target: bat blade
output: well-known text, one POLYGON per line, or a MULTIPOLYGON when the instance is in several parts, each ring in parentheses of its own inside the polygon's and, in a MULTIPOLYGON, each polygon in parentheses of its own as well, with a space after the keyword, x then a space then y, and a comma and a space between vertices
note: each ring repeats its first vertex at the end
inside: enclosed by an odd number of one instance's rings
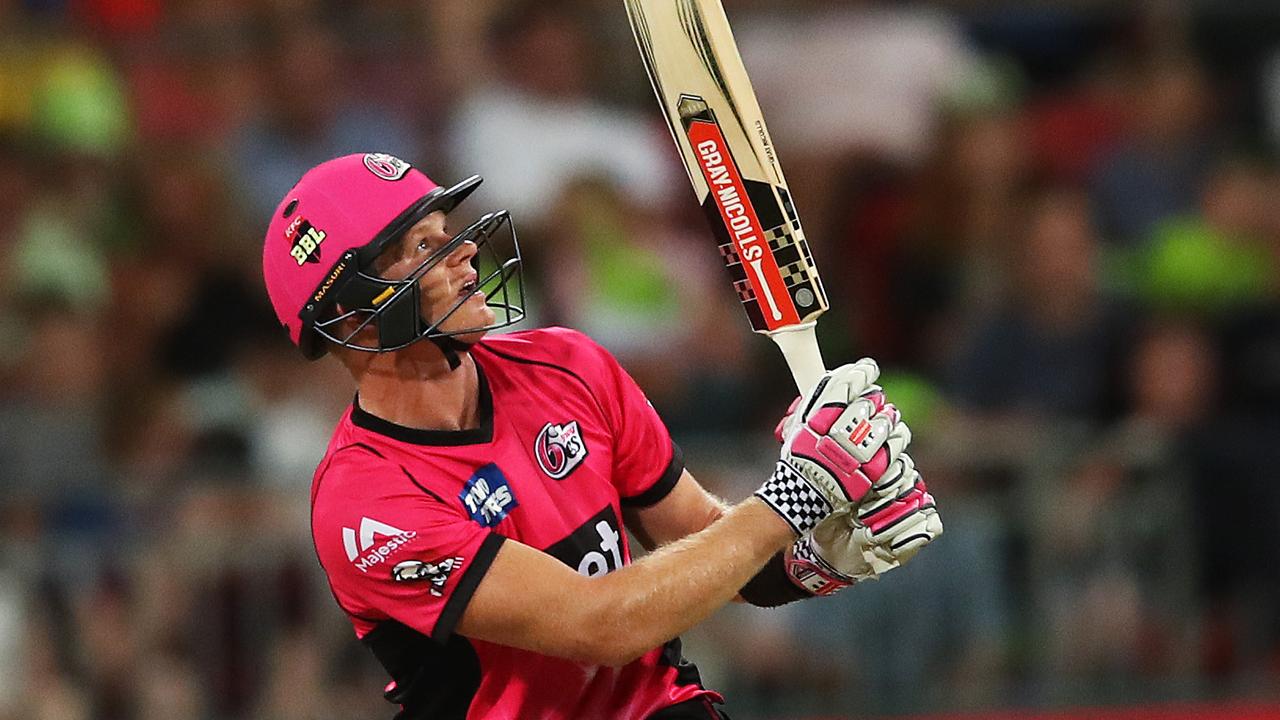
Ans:
POLYGON ((757 101, 720 0, 624 0, 642 58, 699 203, 705 212, 731 280, 754 331, 770 335, 781 346, 800 389, 811 387, 824 370, 813 333, 814 323, 829 305, 757 101))

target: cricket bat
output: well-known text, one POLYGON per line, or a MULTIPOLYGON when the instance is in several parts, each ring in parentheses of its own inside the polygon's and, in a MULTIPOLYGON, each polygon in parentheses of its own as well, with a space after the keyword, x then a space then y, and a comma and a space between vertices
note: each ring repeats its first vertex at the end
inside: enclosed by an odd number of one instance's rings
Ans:
POLYGON ((624 0, 643 61, 696 195, 708 219, 721 254, 754 331, 768 335, 780 348, 801 393, 813 388, 825 370, 814 332, 817 318, 828 308, 828 301, 803 232, 760 109, 720 0, 624 0))

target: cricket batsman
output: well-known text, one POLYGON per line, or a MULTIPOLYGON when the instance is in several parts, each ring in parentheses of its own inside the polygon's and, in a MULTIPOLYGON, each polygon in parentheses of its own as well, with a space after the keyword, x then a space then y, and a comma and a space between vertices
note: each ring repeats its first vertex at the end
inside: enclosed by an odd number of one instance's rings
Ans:
POLYGON ((911 432, 876 384, 879 368, 869 359, 833 370, 794 403, 778 427, 781 457, 752 496, 731 506, 707 493, 684 467, 681 454, 639 387, 609 353, 581 333, 557 327, 486 336, 523 318, 519 251, 509 213, 491 212, 463 228, 452 226, 449 213, 481 184, 478 176, 444 188, 396 156, 372 153, 342 156, 311 169, 282 199, 270 221, 262 254, 265 282, 274 310, 293 341, 310 360, 331 354, 351 372, 359 391, 339 422, 312 482, 312 538, 335 599, 391 678, 384 697, 401 708, 397 720, 675 720, 724 718, 721 695, 703 686, 696 667, 682 657, 679 636, 734 598, 769 607, 830 593, 899 566, 943 532, 935 504, 907 452, 911 432), (651 553, 632 564, 627 530, 651 553))

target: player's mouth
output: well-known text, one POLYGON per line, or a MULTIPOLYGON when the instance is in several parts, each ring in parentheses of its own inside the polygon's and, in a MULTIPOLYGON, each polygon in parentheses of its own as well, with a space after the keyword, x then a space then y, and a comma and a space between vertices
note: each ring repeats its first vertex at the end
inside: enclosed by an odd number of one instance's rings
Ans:
POLYGON ((477 293, 477 276, 474 275, 463 283, 458 294, 459 297, 467 297, 473 294, 477 293))

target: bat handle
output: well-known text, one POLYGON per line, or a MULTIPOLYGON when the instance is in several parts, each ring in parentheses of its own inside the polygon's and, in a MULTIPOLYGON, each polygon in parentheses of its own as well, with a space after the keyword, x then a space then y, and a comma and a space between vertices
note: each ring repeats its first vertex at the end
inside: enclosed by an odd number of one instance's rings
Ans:
POLYGON ((816 320, 781 329, 768 333, 770 338, 780 347, 797 387, 802 394, 815 386, 826 371, 815 333, 816 320))

